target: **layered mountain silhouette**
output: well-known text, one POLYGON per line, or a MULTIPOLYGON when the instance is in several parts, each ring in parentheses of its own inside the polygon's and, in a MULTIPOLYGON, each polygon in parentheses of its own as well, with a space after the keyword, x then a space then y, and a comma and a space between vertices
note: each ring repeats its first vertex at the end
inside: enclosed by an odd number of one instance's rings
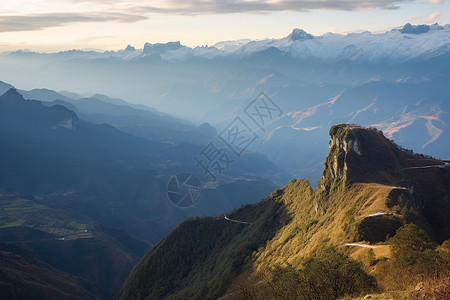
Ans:
MULTIPOLYGON (((0 68, 10 71, 5 79, 31 87, 53 83, 53 89, 77 91, 84 94, 95 91, 154 107, 161 111, 196 124, 209 123, 220 132, 238 115, 263 91, 283 109, 283 116, 266 127, 251 150, 261 152, 279 166, 296 177, 305 177, 316 183, 320 176, 322 159, 327 153, 327 131, 332 124, 353 123, 375 127, 385 132, 386 136, 407 148, 443 159, 449 159, 446 147, 450 142, 448 132, 450 91, 448 87, 450 52, 450 25, 416 25, 406 24, 380 34, 362 32, 345 35, 330 33, 315 37, 301 29, 295 29, 280 39, 226 41, 210 46, 190 48, 177 42, 163 44, 147 43, 141 49, 99 52, 76 50, 45 54, 21 51, 0 54, 0 68), (61 73, 66 73, 67 81, 58 80, 61 73), (10 70, 10 65, 22 65, 20 69, 10 70), (36 72, 43 81, 36 81, 36 72), (303 155, 295 155, 300 148, 303 155)), ((144 117, 135 112, 120 116, 108 114, 109 107, 91 114, 82 109, 83 101, 78 104, 68 101, 80 109, 79 117, 92 122, 112 124, 124 131, 143 137, 160 141, 167 139, 173 141, 189 135, 193 143, 203 143, 194 126, 164 120, 155 125, 155 117, 144 117)), ((34 96, 26 99, 38 99, 34 96)))
POLYGON ((134 105, 129 103, 122 99, 114 98, 99 94, 95 94, 88 98, 82 97, 78 95, 70 95, 71 98, 49 89, 35 89, 28 91, 19 91, 26 99, 42 101, 44 105, 48 106, 61 105, 77 113, 82 119, 97 124, 101 124, 106 123, 126 132, 154 141, 163 142, 186 142, 196 144, 204 144, 209 142, 209 136, 202 135, 194 126, 183 120, 175 118, 157 111, 144 105, 134 105))
MULTIPOLYGON (((11 88, 0 97, 0 182, 1 216, 0 241, 13 243, 35 255, 36 259, 62 272, 75 276, 81 280, 75 282, 91 281, 94 287, 86 293, 102 298, 111 298, 120 287, 133 266, 149 246, 153 245, 180 222, 190 216, 215 215, 239 206, 245 201, 256 202, 275 187, 272 181, 249 174, 285 175, 263 155, 249 153, 242 157, 241 163, 209 185, 204 187, 197 204, 191 207, 180 209, 170 202, 167 193, 167 185, 170 178, 180 172, 194 172, 204 181, 203 171, 195 166, 194 156, 198 154, 205 145, 183 142, 172 136, 169 141, 160 141, 136 136, 104 123, 100 124, 84 120, 70 108, 93 115, 95 110, 102 111, 104 116, 116 116, 120 119, 129 112, 148 121, 145 126, 152 127, 172 119, 161 114, 160 119, 152 112, 105 102, 97 99, 80 99, 69 103, 67 98, 54 102, 51 98, 46 102, 25 99, 16 89, 11 88), (242 194, 243 198, 236 198, 235 194, 242 194)), ((190 125, 177 124, 170 130, 188 141, 190 133, 181 128, 192 128, 193 136, 201 137, 197 141, 212 141, 215 131, 206 124, 197 130, 190 125)), ((84 287, 78 286, 79 290, 73 289, 74 295, 83 295, 84 287)), ((53 91, 47 90, 40 97, 56 95, 53 91)), ((29 286, 31 291, 35 283, 31 282, 29 286)))
POLYGON ((281 264, 289 263, 295 265, 318 248, 328 244, 355 254, 361 247, 348 248, 352 245, 377 248, 372 244, 384 242, 405 224, 414 223, 428 233, 438 243, 450 238, 450 222, 448 218, 450 211, 450 163, 407 151, 387 139, 380 131, 355 125, 342 124, 331 127, 330 132, 329 153, 325 161, 321 178, 316 189, 312 189, 308 181, 303 179, 293 180, 283 188, 273 191, 265 200, 253 205, 248 205, 220 217, 186 220, 155 246, 149 250, 135 267, 116 299, 215 299, 228 294, 232 285, 251 277, 256 272, 281 264))

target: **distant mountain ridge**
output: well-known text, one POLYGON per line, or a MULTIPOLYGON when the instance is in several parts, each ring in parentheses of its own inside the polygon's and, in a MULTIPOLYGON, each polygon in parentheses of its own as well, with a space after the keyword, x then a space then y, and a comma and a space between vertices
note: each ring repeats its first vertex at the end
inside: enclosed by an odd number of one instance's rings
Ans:
MULTIPOLYGON (((448 159, 450 95, 448 80, 450 76, 450 25, 426 25, 406 24, 383 33, 358 32, 344 35, 328 33, 318 37, 298 28, 280 39, 248 40, 221 42, 216 45, 190 48, 176 42, 167 44, 147 44, 147 55, 141 49, 100 52, 76 50, 50 54, 28 53, 24 52, 0 54, 0 68, 7 70, 9 81, 32 87, 52 83, 53 90, 70 90, 91 96, 90 90, 144 104, 179 119, 188 120, 191 124, 174 123, 168 118, 138 114, 127 109, 127 115, 120 116, 100 113, 83 115, 81 110, 76 111, 82 118, 95 123, 108 123, 124 131, 155 141, 181 141, 202 145, 205 141, 194 126, 209 122, 220 134, 234 118, 239 117, 251 126, 253 121, 245 120, 245 109, 262 91, 283 109, 283 115, 272 122, 261 132, 257 126, 252 128, 260 137, 249 150, 264 154, 280 167, 297 177, 306 177, 315 182, 320 178, 322 157, 327 153, 327 132, 331 124, 355 122, 364 126, 372 126, 384 131, 388 137, 410 149, 442 159, 448 159), (68 69, 72 70, 67 75, 68 80, 60 82, 58 75, 68 69), (36 83, 33 73, 36 68, 43 83, 36 83), (19 63, 23 68, 7 69, 19 63), (301 150, 304 156, 294 155, 301 150)), ((96 109, 112 112, 105 105, 96 109)), ((145 110, 133 105, 135 110, 145 110)))
MULTIPOLYGON (((107 123, 132 134, 146 138, 153 141, 169 142, 187 142, 197 144, 205 144, 209 142, 209 135, 203 136, 201 132, 188 122, 181 119, 175 118, 144 105, 134 105, 129 103, 122 99, 109 97, 101 94, 94 94, 88 98, 79 96, 74 99, 52 90, 43 88, 44 89, 34 89, 29 91, 21 90, 19 92, 25 99, 42 101, 45 106, 61 105, 73 111, 84 119, 97 124, 107 123)), ((6 91, 15 88, 11 85, 0 81, 0 91, 2 88, 6 91)))
MULTIPOLYGON (((142 49, 136 49, 130 46, 124 50, 99 52, 91 51, 73 50, 56 53, 51 55, 68 58, 99 59, 114 58, 126 60, 135 60, 150 56, 159 60, 187 60, 195 57, 209 59, 230 56, 248 56, 266 50, 272 46, 295 58, 314 57, 326 60, 349 58, 355 58, 372 61, 376 60, 391 59, 398 61, 402 61, 416 57, 424 53, 435 50, 450 42, 448 35, 450 31, 450 23, 443 26, 436 23, 432 25, 412 25, 408 23, 398 29, 393 29, 385 33, 373 34, 369 32, 355 33, 344 35, 332 33, 327 33, 321 36, 314 36, 301 29, 296 28, 287 37, 279 39, 267 39, 256 41, 238 41, 220 42, 214 45, 191 48, 183 45, 179 41, 164 43, 146 43, 142 49)), ((17 51, 15 55, 39 55, 39 53, 17 51)))

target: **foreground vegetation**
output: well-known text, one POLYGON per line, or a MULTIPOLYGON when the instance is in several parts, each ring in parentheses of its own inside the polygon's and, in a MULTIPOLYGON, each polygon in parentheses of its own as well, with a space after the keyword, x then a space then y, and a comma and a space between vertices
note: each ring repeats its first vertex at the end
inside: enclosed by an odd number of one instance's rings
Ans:
POLYGON ((261 274, 258 281, 252 282, 248 280, 240 281, 233 288, 232 297, 236 299, 247 300, 266 300, 275 299, 292 300, 329 299, 336 299, 343 296, 372 292, 378 289, 374 277, 368 274, 362 269, 362 264, 337 251, 332 246, 318 251, 306 258, 298 269, 289 264, 283 266, 277 265, 270 269, 268 273, 261 274))
POLYGON ((372 249, 368 250, 369 255, 361 257, 362 261, 357 261, 332 247, 328 247, 316 250, 313 254, 303 259, 302 263, 297 268, 288 263, 284 265, 276 265, 249 278, 242 276, 231 289, 228 299, 253 300, 270 300, 274 299, 293 300, 320 300, 345 298, 350 299, 364 295, 362 299, 450 299, 450 239, 438 246, 433 243, 425 231, 412 224, 407 224, 398 230, 395 236, 388 241, 392 249, 392 258, 376 259, 372 249))

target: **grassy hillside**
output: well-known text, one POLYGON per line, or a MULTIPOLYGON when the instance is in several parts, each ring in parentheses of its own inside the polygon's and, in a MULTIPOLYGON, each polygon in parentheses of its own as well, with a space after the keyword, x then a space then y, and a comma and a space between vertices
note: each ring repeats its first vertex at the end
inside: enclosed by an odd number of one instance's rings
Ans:
POLYGON ((450 207, 450 169, 445 162, 413 154, 392 143, 376 130, 343 124, 331 127, 330 152, 324 163, 324 171, 315 191, 306 180, 293 180, 283 188, 276 190, 264 200, 256 205, 243 207, 226 215, 226 218, 215 218, 191 220, 181 225, 147 253, 134 269, 118 295, 117 299, 215 299, 221 295, 225 299, 324 299, 390 289, 404 289, 424 278, 448 276, 449 259, 445 255, 445 242, 438 249, 436 245, 450 238, 450 222, 448 218, 450 207), (401 242, 405 236, 417 237, 406 249, 401 242), (404 281, 397 281, 390 274, 403 274, 404 281), (341 281, 342 277, 353 278, 351 284, 341 281), (324 278, 335 278, 334 282, 320 281, 324 278), (328 289, 330 285, 337 287, 332 292, 328 289), (434 267, 441 271, 432 273, 434 267), (363 285, 373 279, 373 284, 363 285))
POLYGON ((273 238, 275 232, 287 222, 288 218, 279 202, 268 199, 258 204, 245 206, 230 217, 241 214, 246 216, 251 225, 226 220, 224 216, 216 218, 199 218, 185 221, 158 244, 145 254, 141 261, 133 270, 123 288, 117 296, 118 299, 168 299, 211 299, 216 298, 224 293, 233 279, 248 267, 253 252, 264 246, 265 242, 273 238))

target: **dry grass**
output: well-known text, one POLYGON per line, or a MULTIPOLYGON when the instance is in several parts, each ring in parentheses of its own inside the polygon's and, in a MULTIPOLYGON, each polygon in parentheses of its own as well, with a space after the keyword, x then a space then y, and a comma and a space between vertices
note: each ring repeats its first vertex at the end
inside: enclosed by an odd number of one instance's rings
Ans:
MULTIPOLYGON (((265 248, 258 251, 254 254, 256 270, 260 270, 276 264, 282 264, 286 262, 297 265, 301 259, 309 254, 317 248, 330 243, 344 250, 343 242, 355 242, 357 237, 357 223, 366 216, 378 212, 391 212, 386 203, 390 192, 397 187, 378 184, 366 183, 353 184, 349 189, 334 193, 326 199, 318 197, 312 190, 307 181, 297 180, 284 187, 281 199, 285 205, 287 211, 293 219, 278 232, 274 238, 268 242, 265 248)), ((389 257, 390 251, 387 245, 374 249, 376 258, 389 257)), ((346 250, 353 256, 362 251, 360 247, 352 247, 346 250)))
POLYGON ((341 299, 344 300, 364 300, 368 299, 379 300, 446 300, 450 299, 450 277, 443 277, 445 278, 434 279, 425 281, 420 283, 406 291, 392 291, 379 294, 371 294, 356 298, 348 297, 341 299))
POLYGON ((369 251, 373 251, 374 253, 374 258, 376 259, 389 258, 391 257, 391 247, 388 245, 376 245, 375 248, 374 248, 352 247, 354 248, 350 250, 350 256, 357 260, 361 260, 358 258, 366 256, 369 251))

